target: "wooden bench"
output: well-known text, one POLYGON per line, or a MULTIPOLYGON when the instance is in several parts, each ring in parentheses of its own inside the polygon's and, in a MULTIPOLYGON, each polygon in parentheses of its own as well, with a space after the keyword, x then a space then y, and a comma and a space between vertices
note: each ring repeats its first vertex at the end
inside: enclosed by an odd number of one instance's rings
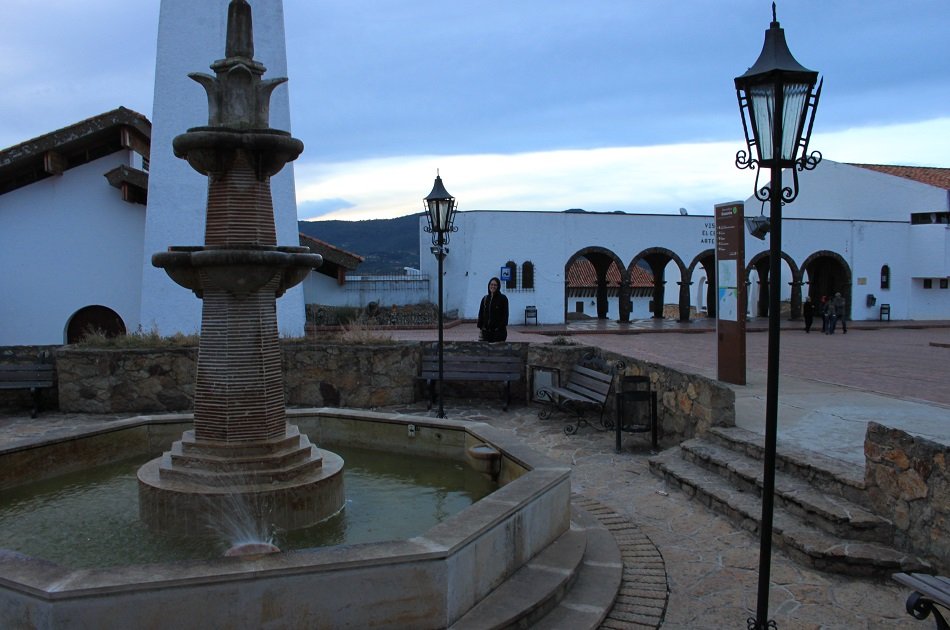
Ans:
POLYGON ((33 364, 6 364, 0 365, 0 389, 29 389, 33 399, 33 406, 31 410, 31 418, 35 418, 39 412, 40 400, 40 390, 53 387, 54 383, 53 372, 53 365, 46 363, 37 363, 33 364))
POLYGON ((950 609, 950 578, 939 576, 916 573, 898 573, 893 575, 894 580, 914 590, 908 598, 905 606, 908 613, 916 619, 923 620, 933 613, 935 626, 940 630, 950 630, 950 625, 936 607, 939 606, 945 609, 950 609))
MULTIPOLYGON (((614 369, 605 361, 593 355, 589 355, 572 367, 571 373, 566 383, 561 384, 560 371, 556 370, 558 374, 558 385, 546 385, 539 388, 535 397, 552 403, 556 409, 573 413, 576 417, 575 423, 564 428, 565 434, 570 435, 576 433, 582 423, 592 426, 584 416, 584 410, 591 408, 599 410, 602 430, 606 430, 603 419, 606 402, 612 388, 614 369)), ((554 412, 549 408, 539 411, 539 418, 546 419, 554 412)), ((616 367, 623 368, 622 363, 618 363, 616 367)))
MULTIPOLYGON (((509 408, 511 383, 521 381, 524 371, 523 361, 520 356, 509 353, 451 353, 445 352, 443 358, 443 381, 483 381, 504 383, 504 411, 509 408)), ((436 396, 436 386, 439 376, 438 350, 427 350, 423 352, 421 371, 419 378, 426 381, 429 393, 428 409, 431 409, 436 396)))

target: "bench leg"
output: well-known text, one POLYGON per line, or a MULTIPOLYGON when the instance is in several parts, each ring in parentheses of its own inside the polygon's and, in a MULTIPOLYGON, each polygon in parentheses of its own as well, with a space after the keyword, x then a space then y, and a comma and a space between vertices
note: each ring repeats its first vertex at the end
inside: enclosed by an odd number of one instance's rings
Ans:
POLYGON ((427 399, 427 410, 431 410, 435 400, 436 395, 434 385, 431 379, 427 381, 428 396, 427 399))
POLYGON ((651 407, 650 411, 651 415, 650 422, 651 420, 651 434, 652 448, 655 453, 658 449, 658 427, 657 404, 657 392, 653 391, 651 394, 651 407))
POLYGON ((510 400, 510 381, 505 381, 505 400, 503 408, 504 411, 507 411, 509 406, 510 400))
POLYGON ((596 428, 586 418, 580 405, 571 404, 571 401, 568 401, 560 407, 565 411, 570 411, 576 416, 574 424, 565 426, 563 430, 566 435, 572 435, 577 433, 582 424, 596 428))
POLYGON ((932 613, 937 630, 950 630, 950 626, 937 608, 936 603, 918 592, 913 592, 908 598, 905 605, 908 613, 916 619, 920 620, 924 620, 932 613))
POLYGON ((38 388, 32 387, 31 392, 33 403, 31 411, 31 418, 36 418, 38 414, 40 405, 40 393, 38 388))

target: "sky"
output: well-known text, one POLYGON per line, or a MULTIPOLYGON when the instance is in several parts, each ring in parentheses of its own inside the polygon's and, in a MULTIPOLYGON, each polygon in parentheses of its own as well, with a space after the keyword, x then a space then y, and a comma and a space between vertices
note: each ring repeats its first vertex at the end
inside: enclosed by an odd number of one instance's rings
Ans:
MULTIPOLYGON (((756 61, 772 16, 770 0, 284 0, 292 131, 307 147, 294 165, 299 219, 355 219, 392 218, 421 211, 437 170, 461 210, 561 211, 570 208, 609 212, 712 214, 714 204, 749 197, 756 174, 735 167, 735 155, 745 147, 733 80, 756 61)), ((792 52, 801 64, 820 73, 825 80, 810 147, 833 161, 950 167, 950 0, 778 0, 777 14, 792 52)), ((0 31, 0 147, 7 147, 123 105, 151 117, 159 0, 4 0, 0 31)))

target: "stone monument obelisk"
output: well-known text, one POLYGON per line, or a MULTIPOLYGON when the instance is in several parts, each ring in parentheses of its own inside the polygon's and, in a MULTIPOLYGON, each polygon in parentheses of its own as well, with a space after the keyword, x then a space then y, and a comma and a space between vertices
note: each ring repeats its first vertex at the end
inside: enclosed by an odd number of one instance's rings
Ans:
MULTIPOLYGON (((184 130, 204 124, 208 114, 206 97, 187 75, 221 56, 221 43, 225 38, 228 0, 161 0, 152 117, 153 122, 145 235, 140 322, 146 331, 156 327, 163 336, 179 332, 189 334, 197 332, 200 324, 201 302, 171 281, 163 271, 152 266, 151 253, 165 249, 169 244, 200 243, 204 241, 204 211, 209 181, 172 153, 172 139, 184 130)), ((254 9, 255 57, 276 76, 287 76, 283 0, 250 0, 254 9)), ((294 245, 299 242, 293 168, 289 165, 271 179, 277 239, 280 244, 294 245)), ((288 336, 303 336, 305 320, 303 289, 298 284, 278 300, 278 323, 281 334, 288 336)), ((275 90, 270 107, 271 124, 278 129, 291 131, 288 88, 275 90)))
POLYGON ((173 138, 174 154, 208 179, 203 245, 177 245, 152 255, 152 264, 201 299, 202 313, 196 376, 194 426, 166 453, 139 469, 140 515, 151 529, 195 533, 208 529, 208 518, 239 504, 253 521, 288 531, 312 525, 342 509, 344 500, 341 457, 318 448, 286 421, 282 366, 275 299, 321 264, 321 257, 298 245, 278 246, 270 186, 271 178, 302 152, 302 142, 269 125, 270 96, 287 78, 263 78, 267 68, 255 58, 251 8, 246 0, 231 0, 228 10, 225 56, 210 64, 215 76, 195 72, 188 75, 204 88, 207 122, 173 138))

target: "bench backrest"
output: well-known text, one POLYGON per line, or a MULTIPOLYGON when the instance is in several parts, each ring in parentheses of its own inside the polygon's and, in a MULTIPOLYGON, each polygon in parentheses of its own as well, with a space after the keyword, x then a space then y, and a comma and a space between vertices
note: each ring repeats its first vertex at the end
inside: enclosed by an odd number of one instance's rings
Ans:
MULTIPOLYGON (((489 376, 506 375, 516 380, 521 378, 523 371, 522 359, 518 356, 503 354, 490 354, 478 355, 445 353, 443 359, 443 369, 445 373, 464 374, 471 374, 474 381, 481 376, 489 376)), ((436 374, 438 370, 438 354, 434 352, 424 352, 422 360, 422 374, 436 374)))
POLYGON ((570 377, 564 388, 580 394, 604 404, 609 394, 614 374, 606 373, 579 365, 575 365, 572 369, 570 377))
POLYGON ((12 364, 10 365, 0 365, 0 383, 4 383, 10 386, 35 387, 52 386, 53 382, 53 364, 12 364))

